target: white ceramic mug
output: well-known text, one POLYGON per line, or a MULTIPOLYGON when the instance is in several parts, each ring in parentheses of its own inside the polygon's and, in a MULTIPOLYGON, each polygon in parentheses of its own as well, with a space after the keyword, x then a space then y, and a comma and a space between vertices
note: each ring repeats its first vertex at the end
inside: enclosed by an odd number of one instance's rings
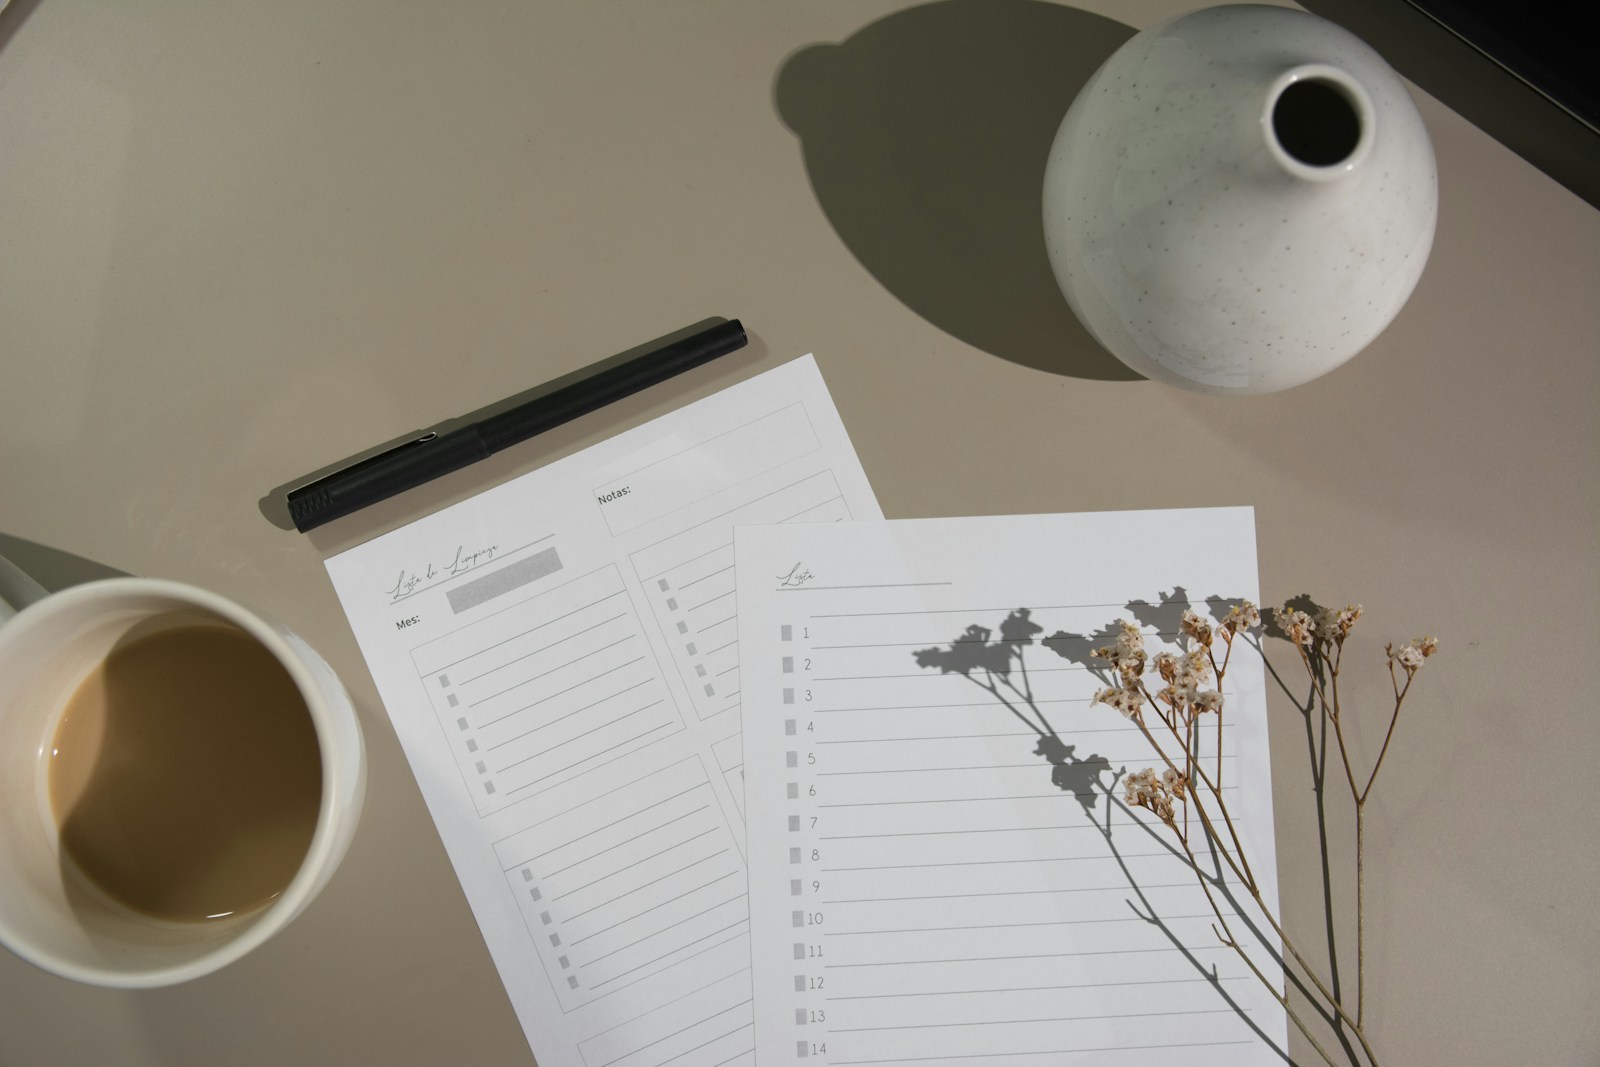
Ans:
POLYGON ((330 878, 350 843, 364 801, 366 768, 363 741, 352 702, 330 666, 295 633, 215 593, 175 582, 132 577, 96 581, 48 595, 0 558, 0 593, 32 602, 14 614, 0 596, 0 943, 31 963, 67 978, 101 986, 140 988, 175 984, 213 972, 257 947, 300 913, 330 878), (229 625, 251 636, 283 665, 303 698, 315 728, 321 760, 322 788, 315 830, 302 863, 287 888, 267 905, 238 917, 202 923, 159 921, 86 893, 75 876, 64 871, 58 829, 49 801, 47 753, 66 704, 88 673, 134 628, 172 617, 192 622, 229 625))

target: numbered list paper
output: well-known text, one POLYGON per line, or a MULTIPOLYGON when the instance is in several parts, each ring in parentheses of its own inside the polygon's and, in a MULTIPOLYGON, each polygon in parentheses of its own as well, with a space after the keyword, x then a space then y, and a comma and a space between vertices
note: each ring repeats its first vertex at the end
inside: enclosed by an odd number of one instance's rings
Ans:
MULTIPOLYGON (((761 1065, 1148 1064, 1154 1055, 1191 1065, 1282 1064, 1286 1019, 1274 996, 1212 929, 1221 927, 1171 828, 1125 798, 1127 775, 1164 764, 1134 722, 1092 698, 1110 682, 1093 648, 1116 644, 1118 618, 1140 627, 1148 653, 1180 651, 1183 610, 1219 619, 1240 599, 1258 600, 1253 523, 1249 508, 1187 511, 922 520, 830 526, 739 527, 736 546, 757 1048, 761 1065)), ((1264 903, 1276 909, 1275 856, 1261 658, 1241 638, 1223 679, 1223 715, 1201 719, 1201 767, 1221 790, 1264 903)), ((1281 990, 1277 940, 1234 873, 1207 852, 1196 815, 1189 815, 1188 834, 1233 936, 1281 990)))
POLYGON ((882 516, 812 357, 806 356, 327 560, 328 571, 515 1010, 541 1067, 710 1067, 754 1062, 739 713, 742 700, 734 593, 733 527, 738 523, 832 522, 882 516))

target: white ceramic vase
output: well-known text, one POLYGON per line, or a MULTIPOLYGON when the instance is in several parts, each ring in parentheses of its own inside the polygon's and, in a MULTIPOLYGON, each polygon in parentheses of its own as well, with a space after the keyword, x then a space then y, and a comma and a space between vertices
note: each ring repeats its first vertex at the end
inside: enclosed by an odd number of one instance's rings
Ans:
POLYGON ((1371 342, 1397 314, 1417 283, 1431 248, 1438 209, 1433 150, 1420 116, 1398 76, 1361 40, 1328 21, 1294 9, 1236 4, 1196 11, 1140 32, 1114 53, 1088 81, 1067 112, 1051 150, 1044 185, 1045 236, 1055 276, 1078 318, 1109 351, 1146 377, 1217 396, 1268 393, 1300 385, 1341 365, 1371 342))

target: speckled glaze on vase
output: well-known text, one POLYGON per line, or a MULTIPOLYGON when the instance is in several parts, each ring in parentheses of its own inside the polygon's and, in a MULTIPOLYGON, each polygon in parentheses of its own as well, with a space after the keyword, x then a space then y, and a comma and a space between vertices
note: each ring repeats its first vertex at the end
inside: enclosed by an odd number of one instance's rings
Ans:
POLYGON ((1175 386, 1217 395, 1267 394, 1305 383, 1343 364, 1372 341, 1399 312, 1419 279, 1433 242, 1438 200, 1434 155, 1425 127, 1402 82, 1374 50, 1341 27, 1296 9, 1234 4, 1186 14, 1137 34, 1103 64, 1071 104, 1052 146, 1044 183, 1045 237, 1056 278, 1078 318, 1107 349, 1139 373, 1175 386))

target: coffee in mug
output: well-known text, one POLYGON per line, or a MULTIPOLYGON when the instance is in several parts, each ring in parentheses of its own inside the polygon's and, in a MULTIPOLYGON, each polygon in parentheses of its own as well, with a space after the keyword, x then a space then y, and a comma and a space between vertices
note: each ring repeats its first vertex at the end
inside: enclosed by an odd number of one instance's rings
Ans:
POLYGON ((353 704, 330 667, 293 631, 215 593, 174 582, 117 577, 48 595, 11 618, 0 609, 0 944, 45 969, 78 981, 117 987, 155 987, 197 978, 240 958, 289 923, 327 883, 352 838, 365 792, 365 753, 353 704))

